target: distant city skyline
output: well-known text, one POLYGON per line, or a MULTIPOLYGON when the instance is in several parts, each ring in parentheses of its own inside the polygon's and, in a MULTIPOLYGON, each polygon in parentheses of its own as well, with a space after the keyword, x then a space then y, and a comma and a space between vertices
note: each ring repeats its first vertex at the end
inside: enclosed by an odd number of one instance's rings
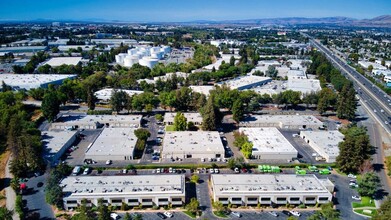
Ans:
POLYGON ((54 20, 105 21, 112 21, 114 20, 132 22, 182 22, 200 20, 210 20, 214 21, 268 18, 301 17, 315 18, 341 16, 360 19, 376 17, 382 15, 386 15, 391 13, 391 0, 343 0, 345 1, 337 0, 275 0, 271 1, 255 0, 248 0, 244 1, 234 0, 192 0, 168 0, 164 1, 152 0, 136 0, 132 1, 116 0, 60 0, 56 1, 52 0, 21 0, 19 1, 0 1, 0 21, 14 21, 18 20, 23 21, 42 19, 54 20))

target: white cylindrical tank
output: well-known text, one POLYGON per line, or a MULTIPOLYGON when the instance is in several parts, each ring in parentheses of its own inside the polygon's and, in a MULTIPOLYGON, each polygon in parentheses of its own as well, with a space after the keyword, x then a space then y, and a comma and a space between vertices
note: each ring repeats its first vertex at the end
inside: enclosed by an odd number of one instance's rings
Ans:
POLYGON ((162 51, 166 54, 170 53, 171 51, 171 50, 170 46, 163 46, 162 49, 162 51))
POLYGON ((151 54, 154 53, 156 53, 160 51, 160 47, 152 47, 150 50, 151 54))
POLYGON ((129 55, 133 55, 137 53, 137 49, 136 49, 132 48, 134 49, 130 49, 127 51, 129 55))
POLYGON ((139 60, 139 63, 140 65, 148 67, 152 69, 158 62, 159 60, 155 58, 149 57, 143 57, 143 58, 139 60))
POLYGON ((163 52, 159 52, 161 51, 157 52, 152 52, 151 55, 152 58, 161 59, 163 58, 163 52))
POLYGON ((130 56, 126 56, 124 59, 124 66, 126 67, 130 67, 134 64, 131 63, 131 57, 130 56))
POLYGON ((116 62, 120 64, 122 64, 124 62, 124 58, 125 58, 127 54, 125 53, 119 53, 119 54, 115 56, 116 62))

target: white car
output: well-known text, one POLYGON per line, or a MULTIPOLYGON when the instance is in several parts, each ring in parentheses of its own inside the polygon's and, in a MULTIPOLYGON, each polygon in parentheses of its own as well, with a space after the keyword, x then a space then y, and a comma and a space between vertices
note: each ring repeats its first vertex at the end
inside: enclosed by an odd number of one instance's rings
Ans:
POLYGON ((173 217, 173 214, 167 211, 166 211, 163 213, 166 217, 171 218, 173 217))
POLYGON ((359 196, 352 196, 352 199, 359 201, 361 201, 361 197, 359 196))
POLYGON ((90 171, 90 168, 86 168, 83 172, 83 175, 88 175, 90 171))
POLYGON ((357 183, 353 182, 349 183, 349 186, 356 188, 358 188, 359 187, 357 183))
POLYGON ((289 212, 291 213, 291 214, 295 216, 300 217, 301 215, 302 214, 296 211, 293 210, 289 212))
POLYGON ((267 213, 269 213, 269 214, 275 217, 278 217, 278 213, 273 211, 271 211, 267 213))
POLYGON ((214 169, 212 168, 210 168, 209 171, 210 173, 214 173, 214 169))
POLYGON ((352 174, 348 174, 348 178, 356 179, 357 177, 356 176, 352 174))
POLYGON ((231 214, 235 216, 240 218, 241 216, 242 215, 238 212, 236 212, 232 211, 231 214))
POLYGON ((218 174, 219 173, 219 169, 215 168, 214 171, 214 173, 218 174))
POLYGON ((120 218, 120 216, 119 215, 115 213, 111 213, 110 216, 110 218, 115 220, 120 218))
POLYGON ((106 165, 109 165, 113 162, 111 160, 107 160, 106 163, 106 165))
POLYGON ((157 168, 156 171, 156 173, 160 173, 160 168, 157 168))

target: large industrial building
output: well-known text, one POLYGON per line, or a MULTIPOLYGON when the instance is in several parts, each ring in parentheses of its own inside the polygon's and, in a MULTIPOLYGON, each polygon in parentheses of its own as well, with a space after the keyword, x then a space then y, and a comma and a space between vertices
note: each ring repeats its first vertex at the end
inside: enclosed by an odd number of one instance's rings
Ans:
POLYGON ((323 127, 323 123, 315 117, 311 115, 253 115, 246 118, 240 122, 240 127, 277 127, 283 129, 294 130, 312 128, 310 129, 316 130, 320 128, 318 127, 323 127))
POLYGON ((189 88, 191 88, 193 92, 201 93, 202 94, 206 96, 207 97, 209 96, 211 91, 215 89, 215 87, 213 86, 204 85, 202 86, 189 86, 189 88))
MULTIPOLYGON (((105 88, 107 89, 103 89, 96 92, 94 94, 98 100, 106 101, 110 101, 111 97, 113 93, 114 89, 110 88, 105 88)), ((126 93, 130 96, 137 95, 143 93, 143 91, 133 90, 118 89, 117 91, 122 91, 126 93)))
POLYGON ((185 202, 185 175, 134 175, 132 176, 70 176, 62 180, 60 184, 63 188, 63 202, 65 210, 75 209, 80 205, 82 200, 86 199, 88 204, 98 206, 98 199, 103 199, 104 205, 120 206, 124 203, 132 207, 142 205, 143 207, 162 206, 167 206, 170 204, 174 206, 182 206, 185 202))
POLYGON ((0 82, 4 81, 3 82, 11 87, 16 90, 24 89, 27 90, 38 88, 47 88, 49 84, 57 85, 61 85, 64 80, 67 79, 73 79, 77 77, 76 75, 71 75, 49 74, 0 74, 0 82))
POLYGON ((172 132, 166 132, 163 141, 162 158, 214 158, 224 158, 225 150, 220 137, 219 133, 216 131, 176 131, 172 132))
MULTIPOLYGON (((201 125, 203 120, 203 119, 200 113, 196 112, 192 113, 188 112, 183 113, 183 114, 187 120, 187 124, 189 122, 193 122, 195 126, 196 125, 201 125)), ((173 125, 174 123, 174 119, 177 113, 175 112, 176 113, 170 112, 166 112, 164 116, 164 124, 167 125, 173 125)))
POLYGON ((315 93, 320 91, 321 89, 320 81, 316 79, 303 79, 297 78, 295 79, 288 79, 286 89, 292 90, 294 91, 301 92, 302 96, 309 93, 313 92, 315 93))
POLYGON ((239 132, 243 132, 247 136, 249 141, 253 144, 252 154, 252 158, 256 159, 271 160, 290 160, 297 157, 298 152, 292 145, 281 133, 277 128, 273 127, 260 127, 256 128, 239 128, 239 132))
POLYGON ((51 123, 51 129, 95 129, 103 127, 125 127, 137 128, 141 125, 142 115, 79 115, 75 116, 71 115, 63 115, 53 123, 51 123))
POLYGON ((92 145, 87 148, 85 155, 85 159, 89 159, 99 161, 114 160, 112 161, 131 160, 134 158, 134 150, 136 145, 137 139, 134 133, 135 129, 133 128, 104 128, 100 135, 96 138, 92 145))
POLYGON ((336 162, 336 159, 339 154, 339 146, 338 148, 339 143, 343 141, 344 137, 344 135, 337 130, 333 130, 335 131, 301 131, 300 133, 300 137, 304 139, 318 154, 326 159, 326 162, 332 163, 336 162))
POLYGON ((231 80, 224 81, 216 84, 219 85, 227 85, 231 90, 236 89, 240 90, 249 89, 266 84, 269 82, 271 82, 273 80, 269 77, 265 77, 249 75, 245 75, 247 76, 242 76, 235 78, 231 80))
POLYGON ((56 164, 64 153, 65 153, 68 148, 70 148, 75 141, 78 133, 77 131, 46 131, 42 133, 41 140, 45 152, 45 156, 47 160, 49 160, 52 165, 56 164))
POLYGON ((46 65, 46 64, 51 66, 52 67, 57 67, 63 65, 77 65, 80 61, 81 63, 82 57, 54 57, 56 58, 52 58, 46 62, 41 65, 46 65))
POLYGON ((333 183, 327 179, 319 179, 314 175, 294 175, 286 174, 282 175, 276 174, 246 174, 240 175, 240 179, 237 175, 233 174, 216 175, 212 174, 211 179, 212 197, 214 201, 218 201, 225 205, 230 204, 240 206, 246 205, 251 206, 251 205, 255 206, 259 204, 264 205, 272 205, 270 204, 283 205, 290 204, 297 205, 302 204, 311 205, 328 203, 332 201, 332 193, 334 189, 333 183))

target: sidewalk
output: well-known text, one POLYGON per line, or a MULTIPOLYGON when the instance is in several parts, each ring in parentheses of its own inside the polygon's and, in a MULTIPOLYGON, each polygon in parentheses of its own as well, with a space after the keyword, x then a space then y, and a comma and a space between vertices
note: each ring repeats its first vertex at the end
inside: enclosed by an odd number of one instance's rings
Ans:
MULTIPOLYGON (((10 184, 5 190, 6 194, 6 205, 7 209, 11 210, 15 210, 16 193, 15 193, 10 184)), ((11 155, 8 159, 7 164, 5 170, 5 178, 10 178, 11 181, 13 177, 11 173, 10 174, 9 166, 10 162, 12 159, 11 155)), ((14 211, 13 220, 19 220, 19 218, 18 214, 14 211)))

